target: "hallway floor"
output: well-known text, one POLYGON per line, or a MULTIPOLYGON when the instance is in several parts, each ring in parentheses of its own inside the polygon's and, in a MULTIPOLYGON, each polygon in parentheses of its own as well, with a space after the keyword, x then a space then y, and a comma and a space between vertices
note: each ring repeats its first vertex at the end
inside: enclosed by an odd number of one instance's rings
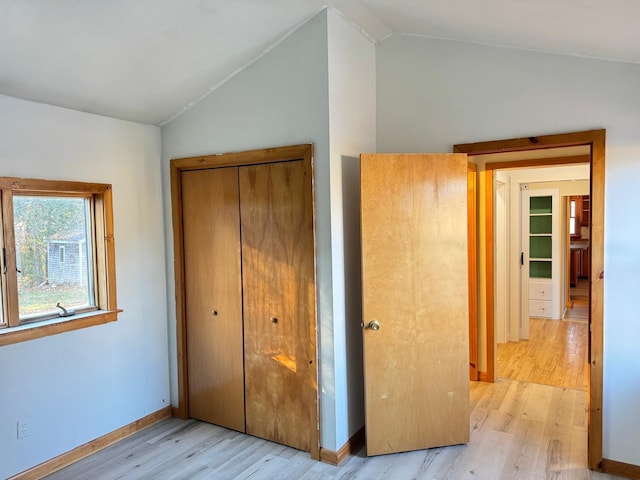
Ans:
POLYGON ((586 391, 588 386, 588 366, 587 362, 588 330, 588 323, 584 321, 555 320, 535 318, 530 318, 530 336, 529 340, 499 344, 497 350, 497 377, 568 388, 586 391))

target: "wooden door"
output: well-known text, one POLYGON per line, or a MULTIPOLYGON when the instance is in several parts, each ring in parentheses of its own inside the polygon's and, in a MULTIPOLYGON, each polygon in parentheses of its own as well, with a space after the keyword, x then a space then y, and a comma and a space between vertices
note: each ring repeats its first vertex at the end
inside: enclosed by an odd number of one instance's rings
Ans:
POLYGON ((367 455, 375 455, 465 443, 469 441, 469 384, 467 222, 467 156, 463 154, 424 155, 412 154, 369 154, 361 156, 362 255, 364 339, 365 411, 367 455))
POLYGON ((189 416, 240 431, 245 431, 244 404, 243 334, 240 265, 240 237, 238 171, 236 167, 181 172, 184 249, 185 291, 189 410, 189 416))
POLYGON ((313 453, 317 451, 317 426, 312 420, 317 418, 316 349, 313 224, 310 163, 300 160, 295 161, 240 167, 240 178, 243 290, 244 290, 246 418, 247 433, 313 453))

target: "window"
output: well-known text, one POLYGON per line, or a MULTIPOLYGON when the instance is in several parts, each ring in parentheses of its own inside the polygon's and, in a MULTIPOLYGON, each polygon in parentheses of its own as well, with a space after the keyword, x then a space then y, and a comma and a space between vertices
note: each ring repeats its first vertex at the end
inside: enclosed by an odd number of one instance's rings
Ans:
POLYGON ((571 198, 570 203, 569 228, 569 232, 571 236, 577 235, 576 230, 577 230, 576 209, 576 200, 571 198))
POLYGON ((118 311, 116 306, 115 273, 111 186, 106 184, 37 180, 0 177, 0 243, 2 254, 0 299, 3 305, 0 311, 0 346, 116 320, 118 311))

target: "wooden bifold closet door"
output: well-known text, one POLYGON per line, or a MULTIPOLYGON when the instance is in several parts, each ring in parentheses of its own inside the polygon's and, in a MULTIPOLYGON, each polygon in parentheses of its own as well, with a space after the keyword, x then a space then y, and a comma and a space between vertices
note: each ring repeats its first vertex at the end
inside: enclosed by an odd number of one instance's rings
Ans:
POLYGON ((189 411, 191 417, 240 431, 245 431, 244 402, 244 374, 240 232, 238 173, 235 167, 182 172, 182 191, 186 317, 189 411))
POLYGON ((312 200, 310 186, 311 170, 304 160, 182 172, 182 188, 188 370, 189 416, 244 432, 306 451, 312 451, 314 420, 317 407, 317 392, 315 384, 315 285, 312 200))
POLYGON ((313 403, 314 388, 309 383, 309 372, 315 368, 314 359, 309 358, 309 342, 315 342, 315 333, 310 330, 311 320, 310 313, 314 307, 314 273, 311 198, 305 191, 307 170, 303 161, 293 161, 240 168, 240 194, 242 245, 242 266, 244 318, 246 425, 248 433, 306 451, 310 451, 311 412, 309 406, 313 403))

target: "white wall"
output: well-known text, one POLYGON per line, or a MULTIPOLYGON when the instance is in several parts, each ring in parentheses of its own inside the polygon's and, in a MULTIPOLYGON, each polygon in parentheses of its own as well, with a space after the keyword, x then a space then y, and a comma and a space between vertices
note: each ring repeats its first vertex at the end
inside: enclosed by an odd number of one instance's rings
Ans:
POLYGON ((317 271, 321 392, 321 446, 335 450, 336 408, 334 353, 332 253, 332 225, 330 201, 328 51, 327 40, 327 16, 324 10, 293 33, 278 45, 182 115, 162 128, 164 201, 165 211, 165 233, 167 241, 167 282, 169 293, 169 323, 172 403, 177 406, 177 366, 175 328, 175 305, 169 163, 170 159, 196 155, 229 152, 312 142, 314 146, 317 271))
MULTIPOLYGON (((558 189, 560 196, 575 196, 590 195, 590 189, 589 180, 564 181, 553 181, 547 182, 547 181, 529 184, 529 190, 553 188, 554 189, 558 189)), ((587 178, 589 175, 589 170, 587 167, 586 172, 587 178)))
POLYGON ((172 401, 177 406, 177 365, 176 361, 173 253, 169 180, 169 160, 174 158, 302 143, 315 143, 315 195, 320 372, 321 446, 332 451, 339 448, 363 425, 363 400, 360 285, 359 202, 359 153, 375 150, 375 47, 350 24, 333 10, 320 13, 259 59, 162 130, 165 196, 165 230, 168 254, 169 317, 172 401))
POLYGON ((451 151, 452 144, 602 128, 607 128, 605 213, 604 384, 604 454, 606 458, 639 465, 640 413, 637 406, 640 395, 640 351, 637 347, 640 327, 632 300, 640 289, 640 254, 636 239, 640 233, 640 226, 629 214, 640 210, 640 196, 636 195, 640 168, 640 65, 602 61, 449 41, 405 36, 392 36, 377 47, 377 145, 379 151, 451 151))
MULTIPOLYGON (((495 344, 518 340, 517 330, 513 329, 509 322, 509 297, 508 293, 512 285, 509 282, 509 260, 511 256, 509 249, 509 215, 510 211, 508 178, 502 170, 494 171, 494 244, 495 252, 494 256, 495 300, 494 306, 495 344)), ((484 361, 486 356, 486 334, 479 338, 479 353, 484 361)), ((484 368, 484 362, 478 366, 482 372, 484 368)))
POLYGON ((113 185, 114 219, 118 306, 124 310, 116 322, 16 344, 0 347, 0 478, 5 478, 34 466, 169 405, 164 248, 162 224, 160 162, 160 132, 158 128, 0 96, 0 175, 108 183, 113 185), (29 422, 29 436, 19 441, 16 437, 16 422, 20 419, 29 422))
POLYGON ((362 345, 361 253, 360 242, 360 152, 375 152, 375 46, 348 22, 333 10, 328 10, 328 45, 331 211, 333 292, 333 354, 336 406, 335 444, 339 449, 364 423, 362 345))

